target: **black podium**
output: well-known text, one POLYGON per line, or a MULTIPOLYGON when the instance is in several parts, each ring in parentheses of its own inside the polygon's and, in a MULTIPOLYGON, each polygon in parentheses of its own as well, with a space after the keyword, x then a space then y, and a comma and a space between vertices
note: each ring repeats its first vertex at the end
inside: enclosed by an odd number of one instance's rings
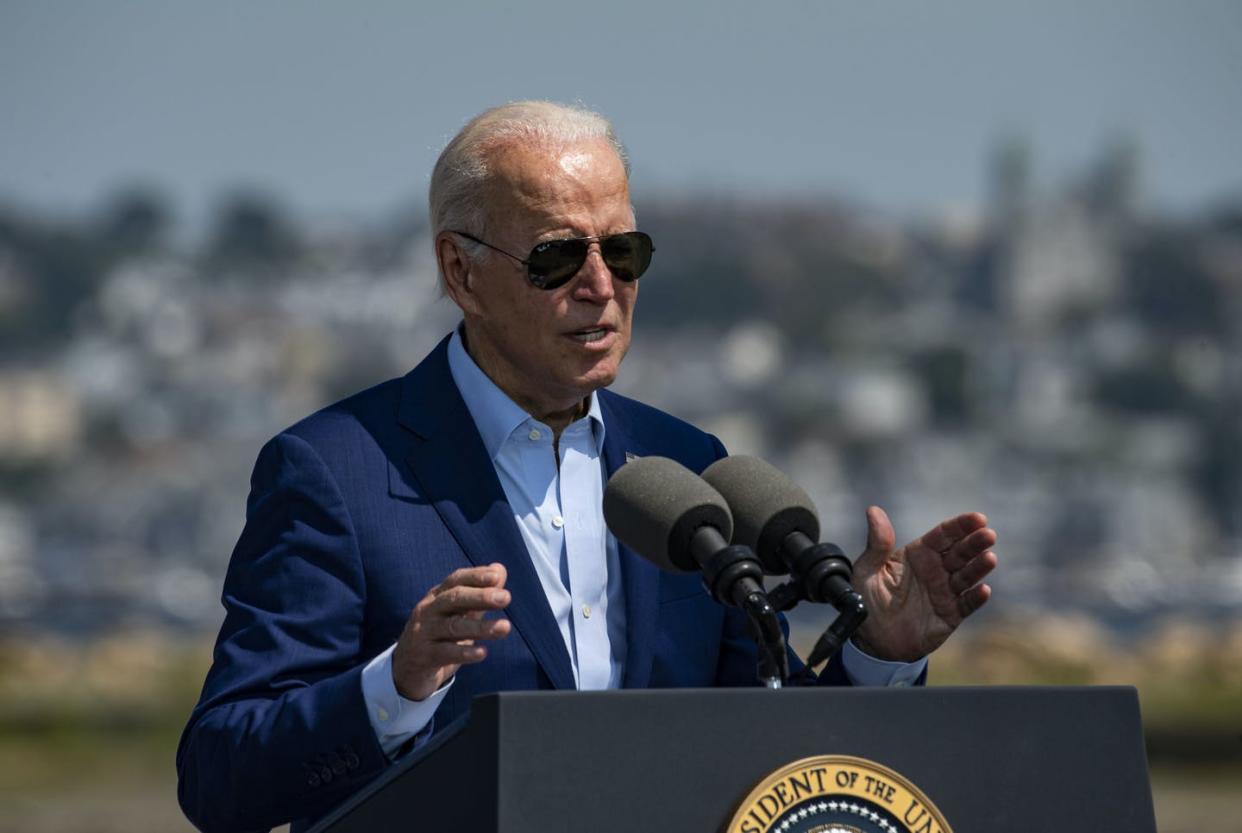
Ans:
POLYGON ((910 689, 658 690, 585 693, 513 692, 477 698, 469 718, 442 732, 420 753, 403 760, 324 819, 312 833, 467 831, 504 833, 722 831, 752 789, 774 771, 798 759, 821 755, 851 755, 889 767, 918 786, 955 832, 1040 833, 1155 833, 1155 824, 1136 692, 1131 688, 930 688, 910 689))

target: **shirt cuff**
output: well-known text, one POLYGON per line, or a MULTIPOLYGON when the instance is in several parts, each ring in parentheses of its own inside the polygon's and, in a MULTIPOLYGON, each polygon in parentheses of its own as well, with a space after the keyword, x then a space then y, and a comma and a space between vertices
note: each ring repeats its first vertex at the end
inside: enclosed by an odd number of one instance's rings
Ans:
POLYGON ((401 696, 396 690, 392 672, 392 657, 395 643, 364 666, 361 676, 361 686, 369 720, 381 747, 390 760, 394 760, 398 751, 405 743, 429 725, 437 708, 452 685, 452 678, 423 701, 410 700, 401 696))
POLYGON ((846 642, 842 650, 842 662, 847 676, 854 686, 885 686, 906 687, 914 685, 927 666, 927 657, 909 663, 883 660, 873 657, 859 649, 851 639, 846 642))

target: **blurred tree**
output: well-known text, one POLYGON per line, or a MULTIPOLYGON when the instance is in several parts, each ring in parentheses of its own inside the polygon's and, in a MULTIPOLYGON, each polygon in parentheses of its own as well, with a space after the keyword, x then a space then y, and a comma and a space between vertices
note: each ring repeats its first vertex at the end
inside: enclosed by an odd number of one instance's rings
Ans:
POLYGON ((118 192, 110 199, 99 222, 99 234, 104 245, 120 256, 148 253, 158 250, 166 245, 173 218, 172 210, 164 194, 152 186, 142 185, 132 185, 118 192))
POLYGON ((1208 228, 1218 233, 1229 235, 1242 241, 1242 195, 1233 201, 1226 203, 1215 210, 1207 220, 1208 228))
POLYGON ((0 346, 9 356, 37 354, 64 342, 71 328, 75 313, 84 302, 92 298, 111 263, 111 259, 96 236, 68 224, 58 225, 8 212, 0 212, 0 250, 9 262, 7 267, 19 285, 11 301, 0 308, 0 346))
POLYGON ((643 325, 659 329, 674 329, 696 324, 725 327, 746 318, 761 317, 761 299, 745 275, 744 247, 739 244, 736 218, 732 210, 706 204, 697 212, 679 203, 655 203, 643 211, 640 223, 653 237, 657 251, 648 278, 642 282, 642 300, 637 313, 643 325))
POLYGON ((1200 456, 1194 472, 1196 484, 1206 499, 1223 531, 1229 536, 1242 536, 1242 443, 1242 396, 1233 393, 1213 402, 1204 421, 1200 456))
POLYGON ((969 375, 969 357, 963 347, 953 346, 923 350, 914 357, 916 372, 926 385, 929 395, 932 423, 937 426, 961 426, 971 416, 969 407, 970 403, 967 386, 969 375))
POLYGON ((1199 239, 1190 233, 1168 228, 1151 228, 1137 238, 1126 254, 1125 268, 1127 297, 1139 317, 1152 333, 1165 336, 1196 334, 1222 335, 1228 328, 1228 306, 1221 287, 1216 283, 1200 261, 1199 239))
POLYGON ((1100 404, 1115 411, 1152 415, 1187 413, 1195 403, 1193 394, 1189 391, 1167 357, 1163 355, 1153 360, 1103 372, 1096 379, 1096 391, 1100 404))
POLYGON ((833 206, 806 204, 723 203, 697 200, 689 204, 658 204, 643 211, 642 223, 656 241, 658 255, 652 270, 656 278, 644 284, 640 316, 654 328, 673 328, 698 323, 722 329, 754 318, 767 321, 778 327, 792 346, 821 348, 831 339, 833 326, 848 317, 890 311, 903 301, 900 285, 904 264, 878 247, 866 232, 851 226, 833 206))
POLYGON ((289 266, 299 253, 300 244, 292 222, 274 198, 257 191, 240 191, 227 198, 221 205, 216 215, 207 253, 208 262, 214 268, 275 277, 283 267, 289 266))

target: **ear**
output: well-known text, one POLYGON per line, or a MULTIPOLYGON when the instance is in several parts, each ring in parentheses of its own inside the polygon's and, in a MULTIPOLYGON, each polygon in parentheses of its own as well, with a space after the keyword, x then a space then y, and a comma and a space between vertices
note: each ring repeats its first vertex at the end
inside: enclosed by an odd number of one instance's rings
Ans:
POLYGON ((466 252, 457 236, 449 232, 440 232, 435 241, 436 256, 446 293, 463 312, 468 314, 477 312, 477 300, 473 294, 470 278, 474 264, 466 252))

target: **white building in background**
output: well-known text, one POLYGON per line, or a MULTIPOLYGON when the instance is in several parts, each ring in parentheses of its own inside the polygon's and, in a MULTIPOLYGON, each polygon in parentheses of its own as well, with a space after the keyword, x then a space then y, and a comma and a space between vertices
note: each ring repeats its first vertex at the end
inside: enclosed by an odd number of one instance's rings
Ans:
POLYGON ((64 459, 78 451, 83 425, 79 399, 71 386, 58 376, 38 370, 0 372, 0 458, 12 462, 25 463, 64 459))

